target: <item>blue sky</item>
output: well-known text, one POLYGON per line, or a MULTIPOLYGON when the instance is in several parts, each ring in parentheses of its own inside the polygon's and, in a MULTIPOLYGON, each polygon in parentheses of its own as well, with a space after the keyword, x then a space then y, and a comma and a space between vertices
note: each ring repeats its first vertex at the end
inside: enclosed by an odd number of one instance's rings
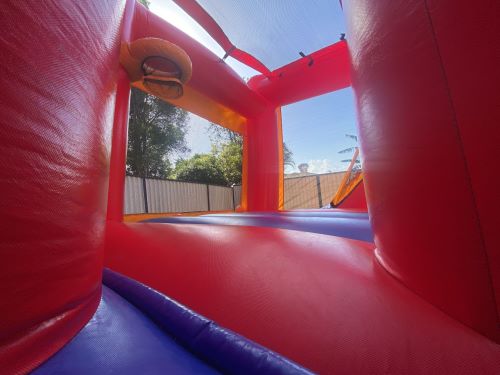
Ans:
MULTIPOLYGON (((355 141, 347 137, 346 134, 356 134, 354 99, 352 89, 348 88, 286 106, 282 108, 283 137, 286 144, 293 151, 295 164, 309 163, 309 172, 318 173, 325 173, 329 171, 338 171, 347 169, 348 163, 342 163, 341 160, 351 158, 351 154, 339 154, 338 151, 356 145, 355 141)), ((289 168, 286 173, 294 171, 289 168)))
MULTIPOLYGON (((347 138, 344 134, 356 134, 356 125, 353 91, 349 88, 289 105, 282 108, 284 141, 292 151, 296 165, 303 163, 309 163, 309 172, 318 173, 346 170, 348 163, 341 163, 341 159, 349 159, 351 155, 339 154, 339 150, 355 145, 353 140, 347 138)), ((224 51, 205 31, 171 0, 151 0, 150 10, 157 14, 201 43, 219 57, 224 56, 224 51)), ((190 130, 186 138, 192 154, 210 151, 210 141, 207 134, 208 122, 202 118, 191 114, 190 119, 190 130)), ((241 77, 247 79, 259 73, 230 57, 225 60, 241 77)), ((336 31, 343 32, 345 28, 341 11, 339 6, 334 14, 325 15, 325 19, 317 22, 334 22, 337 26, 336 31)), ((296 172, 297 168, 286 168, 286 173, 296 172)))

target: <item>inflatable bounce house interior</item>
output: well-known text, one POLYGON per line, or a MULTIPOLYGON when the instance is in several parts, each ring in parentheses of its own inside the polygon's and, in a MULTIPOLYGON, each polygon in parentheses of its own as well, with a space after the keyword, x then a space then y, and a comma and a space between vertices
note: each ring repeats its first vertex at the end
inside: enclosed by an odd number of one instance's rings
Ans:
POLYGON ((493 0, 347 0, 279 1, 174 0, 226 51, 222 60, 198 42, 133 0, 65 1, 1 0, 0 153, 2 235, 0 253, 0 374, 311 374, 500 374, 500 248, 498 241, 500 202, 500 176, 496 171, 500 161, 500 2, 493 0), (234 213, 165 217, 143 222, 123 222, 124 190, 130 87, 139 89, 238 133, 243 136, 243 175, 241 209, 234 213), (354 91, 363 168, 349 173, 328 209, 283 210, 283 146, 280 107, 348 87, 354 91), (296 26, 289 29, 289 55, 275 53, 273 37, 265 41, 259 31, 279 29, 281 20, 298 14, 296 26), (328 33, 331 4, 341 7, 347 28, 345 37, 328 33), (224 61, 229 56, 259 73, 245 81, 224 61), (311 9, 324 17, 305 26, 299 22, 310 19, 296 9, 311 9), (234 32, 235 25, 251 25, 246 33, 234 32), (295 38, 308 42, 309 52, 295 38))

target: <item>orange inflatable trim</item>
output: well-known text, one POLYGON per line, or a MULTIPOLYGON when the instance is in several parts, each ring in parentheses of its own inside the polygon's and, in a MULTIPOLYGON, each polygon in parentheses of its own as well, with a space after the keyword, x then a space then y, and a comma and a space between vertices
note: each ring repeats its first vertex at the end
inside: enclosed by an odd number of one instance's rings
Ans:
POLYGON ((363 174, 361 170, 354 170, 354 167, 359 155, 359 150, 357 147, 356 150, 351 161, 348 169, 344 175, 342 181, 333 198, 332 197, 331 206, 336 207, 342 204, 347 197, 356 189, 363 179, 363 174))

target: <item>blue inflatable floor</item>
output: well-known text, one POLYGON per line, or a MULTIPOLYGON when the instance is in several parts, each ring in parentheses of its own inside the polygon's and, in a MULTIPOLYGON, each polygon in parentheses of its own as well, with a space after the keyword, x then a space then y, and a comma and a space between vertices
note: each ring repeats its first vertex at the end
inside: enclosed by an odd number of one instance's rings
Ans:
POLYGON ((202 224, 269 227, 316 233, 336 236, 369 242, 373 242, 373 234, 367 213, 324 210, 326 211, 313 211, 309 212, 305 211, 291 211, 264 213, 261 212, 245 213, 210 214, 198 216, 172 216, 145 220, 145 222, 168 223, 202 224))
POLYGON ((218 326, 213 322, 195 313, 165 296, 131 279, 106 269, 104 273, 102 299, 96 313, 79 334, 57 353, 32 373, 36 375, 54 375, 61 374, 84 375, 113 374, 131 375, 176 374, 217 374, 221 373, 244 374, 311 374, 308 371, 279 355, 239 335, 218 326))

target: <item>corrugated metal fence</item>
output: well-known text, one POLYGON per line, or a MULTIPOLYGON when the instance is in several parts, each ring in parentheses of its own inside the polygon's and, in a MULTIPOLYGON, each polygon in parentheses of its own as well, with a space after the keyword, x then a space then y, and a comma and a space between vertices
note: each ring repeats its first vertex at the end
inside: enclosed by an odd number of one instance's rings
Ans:
MULTIPOLYGON (((241 194, 241 186, 228 187, 186 182, 171 180, 149 179, 127 176, 125 183, 125 214, 154 213, 165 213, 234 210, 240 204, 241 194)), ((328 204, 337 190, 345 172, 287 178, 284 181, 285 196, 284 209, 306 208, 318 208, 328 204)))
POLYGON ((127 176, 125 183, 124 214, 155 213, 164 213, 210 211, 233 210, 239 203, 239 189, 228 187, 178 181, 143 178, 127 176))
POLYGON ((233 188, 233 196, 236 207, 240 204, 241 200, 241 185, 235 185, 233 188))

